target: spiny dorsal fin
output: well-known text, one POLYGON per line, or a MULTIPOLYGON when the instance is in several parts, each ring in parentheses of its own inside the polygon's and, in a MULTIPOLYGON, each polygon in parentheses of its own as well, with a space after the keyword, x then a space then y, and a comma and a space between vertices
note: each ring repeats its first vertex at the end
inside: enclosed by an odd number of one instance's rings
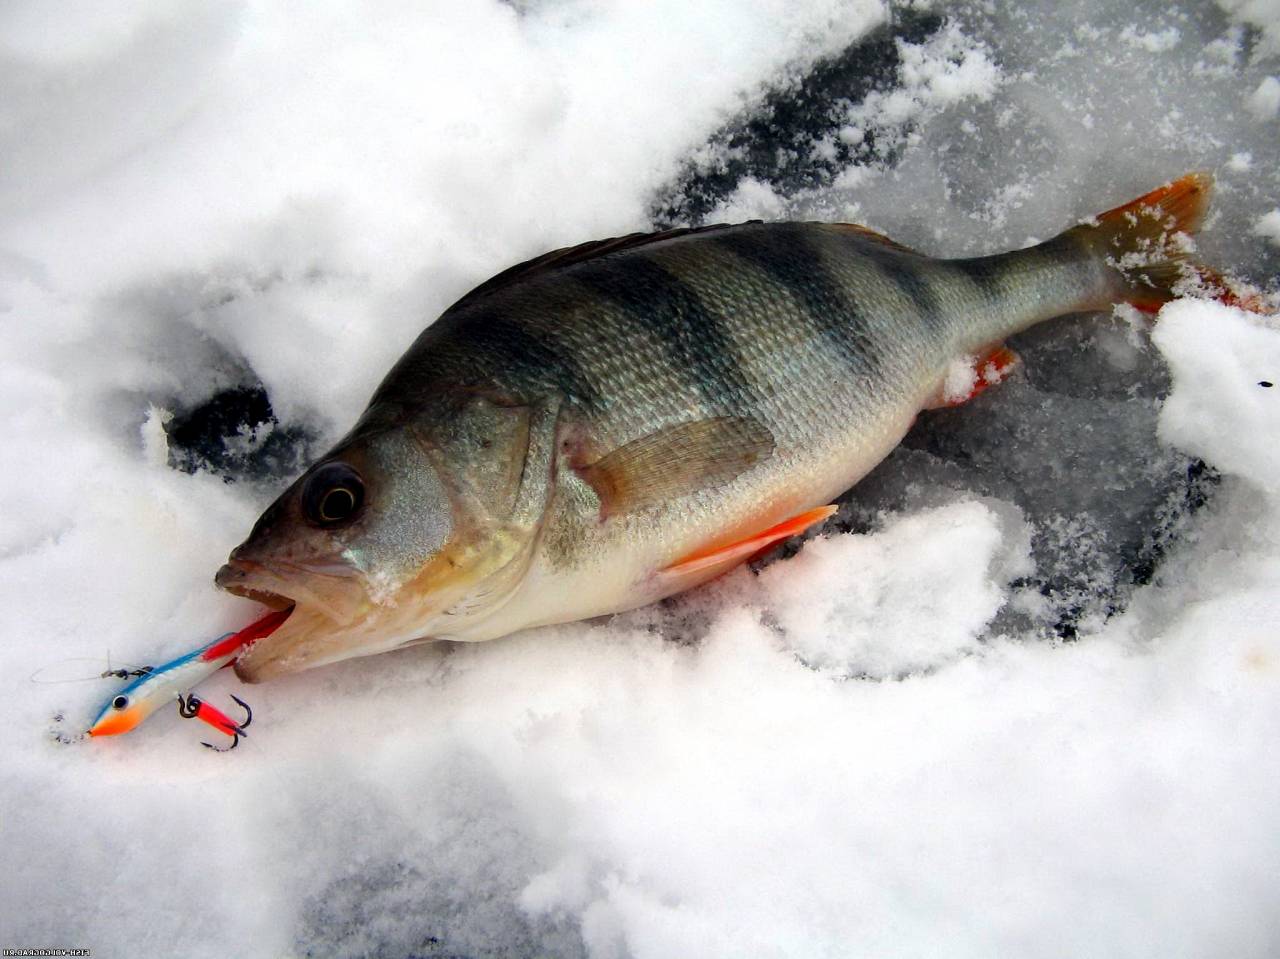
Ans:
MULTIPOLYGON (((597 258, 684 236, 723 230, 731 228, 730 224, 715 224, 706 226, 676 228, 650 233, 634 233, 619 237, 590 241, 574 246, 557 249, 515 265, 497 274, 472 290, 451 306, 447 313, 464 308, 493 293, 516 283, 597 258)), ((760 221, 747 221, 757 225, 760 221)))
POLYGON ((603 515, 615 515, 726 484, 773 454, 774 440, 769 430, 754 418, 742 416, 722 416, 676 424, 638 438, 612 451, 592 463, 577 468, 578 473, 598 494, 603 515))
MULTIPOLYGON (((741 224, 717 224, 695 227, 683 227, 648 233, 637 232, 619 237, 590 241, 574 246, 556 249, 515 265, 499 273, 470 291, 451 306, 447 312, 453 312, 467 307, 493 293, 517 283, 598 258, 681 237, 733 229, 739 226, 757 226, 764 221, 751 220, 741 224)), ((848 223, 817 224, 852 233, 897 251, 919 255, 917 252, 863 225, 848 223)))

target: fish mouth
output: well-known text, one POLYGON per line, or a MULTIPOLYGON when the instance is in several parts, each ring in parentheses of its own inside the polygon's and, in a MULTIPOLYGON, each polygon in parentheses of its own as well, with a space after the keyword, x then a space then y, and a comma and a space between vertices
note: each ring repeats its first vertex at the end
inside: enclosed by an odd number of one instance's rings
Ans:
POLYGON ((526 564, 520 561, 494 562, 488 570, 477 570, 476 564, 464 564, 446 555, 438 556, 408 580, 387 591, 385 582, 376 583, 383 591, 371 590, 366 576, 353 565, 322 561, 314 563, 264 563, 234 555, 214 578, 218 587, 276 609, 292 609, 287 619, 269 635, 245 648, 233 665, 241 680, 254 683, 359 656, 371 655, 430 638, 457 638, 460 625, 477 622, 501 607, 526 564))
POLYGON ((338 624, 345 625, 358 616, 365 596, 360 588, 353 589, 358 570, 344 563, 304 563, 273 565, 233 557, 215 574, 215 585, 229 592, 250 599, 277 610, 303 606, 315 609, 338 624))
POLYGON ((235 595, 251 600, 276 610, 282 610, 294 607, 298 604, 294 598, 260 584, 258 580, 266 570, 261 564, 239 559, 228 562, 220 568, 215 577, 215 584, 220 588, 235 595))
POLYGON ((228 586, 223 586, 219 583, 225 590, 234 594, 253 601, 278 611, 296 608, 296 601, 291 598, 278 593, 257 589, 232 585, 228 586))
POLYGON ((236 674, 245 682, 258 682, 314 665, 330 657, 330 645, 366 612, 369 604, 357 571, 347 564, 291 564, 279 567, 241 558, 232 558, 215 574, 215 584, 226 591, 277 610, 291 610, 290 615, 275 631, 246 647, 234 663, 236 674))

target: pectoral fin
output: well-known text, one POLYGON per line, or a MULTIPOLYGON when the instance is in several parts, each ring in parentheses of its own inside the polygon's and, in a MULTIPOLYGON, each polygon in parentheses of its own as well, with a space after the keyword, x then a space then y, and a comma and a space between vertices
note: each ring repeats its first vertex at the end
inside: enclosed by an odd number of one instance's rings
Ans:
POLYGON ((824 521, 837 511, 837 506, 829 505, 810 510, 740 540, 708 550, 695 552, 660 571, 658 576, 681 578, 703 573, 713 569, 723 571, 776 543, 803 532, 810 527, 824 521))
POLYGON ((773 454, 774 436, 760 423, 751 417, 723 416, 677 424, 639 438, 612 451, 594 462, 576 467, 578 473, 595 491, 600 498, 602 515, 606 516, 631 511, 710 488, 722 487, 773 454))

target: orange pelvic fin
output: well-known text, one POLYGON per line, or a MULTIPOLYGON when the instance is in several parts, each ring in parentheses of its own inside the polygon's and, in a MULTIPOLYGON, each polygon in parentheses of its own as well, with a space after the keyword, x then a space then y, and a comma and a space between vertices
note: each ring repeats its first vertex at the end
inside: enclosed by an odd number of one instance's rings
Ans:
POLYGON ((829 505, 807 511, 752 535, 732 543, 693 553, 660 571, 661 576, 685 577, 715 569, 722 572, 781 540, 797 535, 814 525, 823 522, 837 511, 837 506, 829 505))
POLYGON ((974 358, 968 369, 968 377, 962 382, 953 382, 953 377, 949 375, 934 399, 926 408, 931 409, 955 407, 968 402, 989 388, 1007 379, 1021 363, 1021 358, 1013 351, 1002 345, 981 356, 974 358))

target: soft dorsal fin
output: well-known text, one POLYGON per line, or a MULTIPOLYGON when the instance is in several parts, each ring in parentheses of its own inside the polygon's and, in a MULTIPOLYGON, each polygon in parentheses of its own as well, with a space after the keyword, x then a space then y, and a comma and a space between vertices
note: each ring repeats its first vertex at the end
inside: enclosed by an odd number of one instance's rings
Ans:
POLYGON ((921 256, 918 251, 912 249, 875 230, 860 224, 850 223, 834 223, 829 225, 842 232, 853 233, 863 238, 880 244, 897 251, 921 256))
MULTIPOLYGON (((698 227, 683 227, 648 233, 637 232, 619 237, 590 241, 574 246, 554 250, 515 265, 499 273, 470 291, 450 307, 449 312, 464 308, 493 293, 516 283, 597 258, 684 236, 723 230, 731 228, 731 224, 715 224, 698 227)), ((762 221, 754 220, 750 224, 757 224, 762 221)))

